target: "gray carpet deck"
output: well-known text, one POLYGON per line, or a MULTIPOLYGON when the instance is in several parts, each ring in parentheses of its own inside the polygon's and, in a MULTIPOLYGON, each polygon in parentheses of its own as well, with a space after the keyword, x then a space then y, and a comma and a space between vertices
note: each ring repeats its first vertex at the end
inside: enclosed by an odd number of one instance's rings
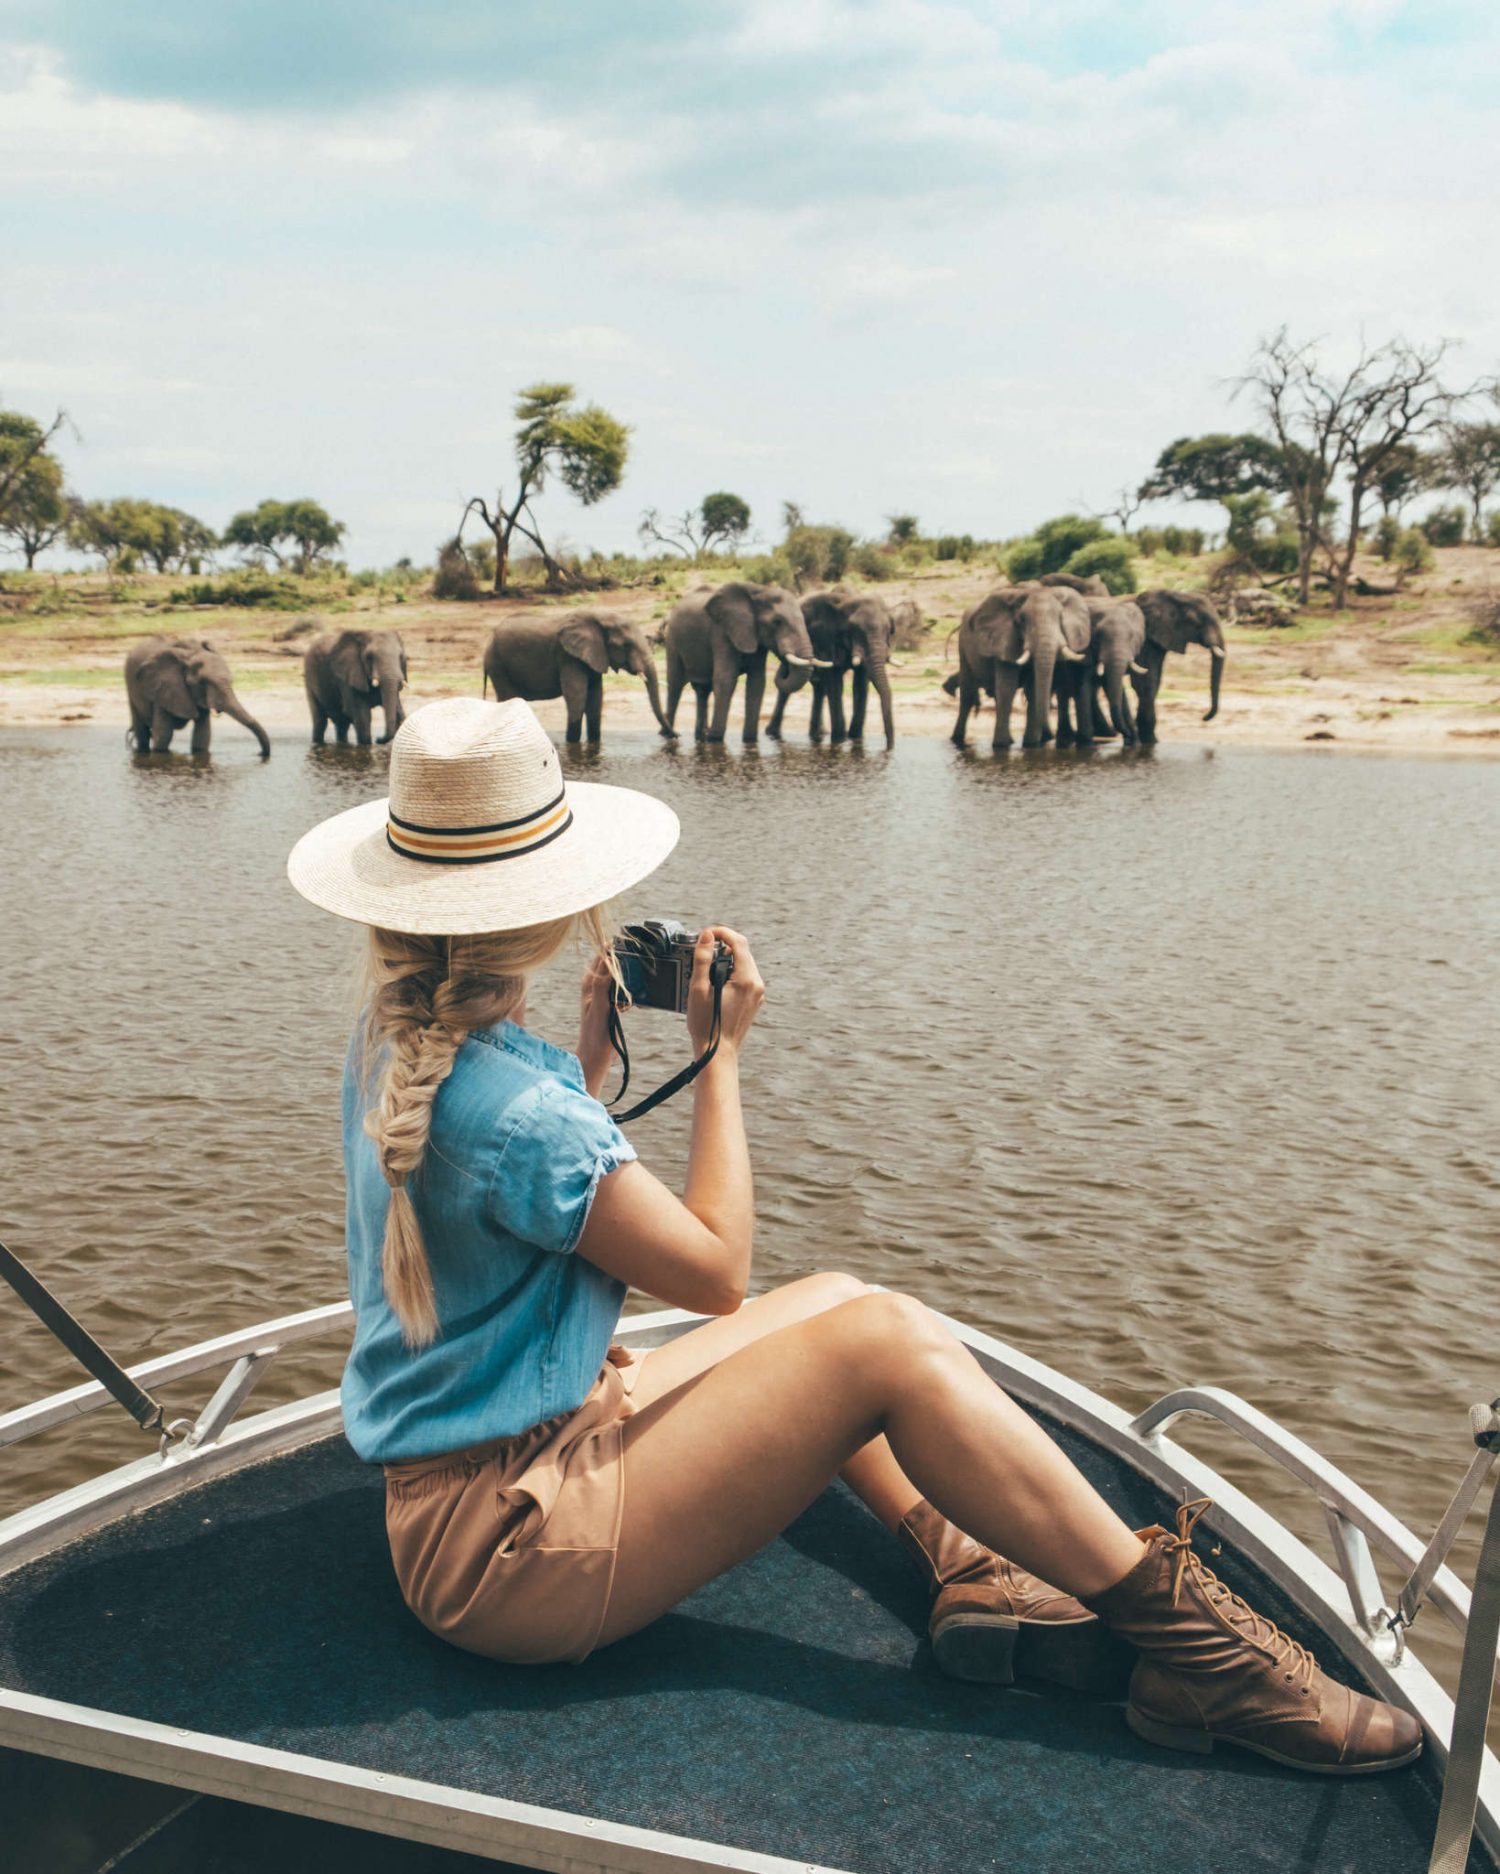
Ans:
MULTIPOLYGON (((1350 1781, 1299 1776, 1227 1750, 1206 1759, 1162 1752, 1132 1738, 1118 1709, 1047 1690, 972 1688, 943 1679, 926 1655, 922 1592, 893 1542, 847 1493, 833 1489, 779 1541, 647 1631, 578 1667, 508 1668, 469 1657, 429 1637, 400 1604, 384 1547, 380 1480, 335 1438, 207 1485, 0 1581, 0 1683, 47 1696, 463 1788, 871 1874, 1024 1867, 1034 1874, 1149 1867, 1158 1874, 1416 1874, 1424 1868, 1437 1804, 1428 1767, 1350 1781)), ((1161 1518, 1166 1507, 1148 1487, 1078 1440, 1064 1442, 1133 1524, 1161 1518)), ((1228 1554, 1219 1570, 1330 1662, 1327 1646, 1228 1554)), ((328 1874, 344 1865, 326 1844, 315 1863, 328 1874)))

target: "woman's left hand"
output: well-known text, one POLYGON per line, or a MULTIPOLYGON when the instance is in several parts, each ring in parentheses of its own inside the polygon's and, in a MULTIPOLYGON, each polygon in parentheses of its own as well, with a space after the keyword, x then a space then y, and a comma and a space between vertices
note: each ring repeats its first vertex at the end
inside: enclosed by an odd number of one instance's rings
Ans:
POLYGON ((616 1058, 608 1035, 612 981, 607 963, 603 957, 595 957, 587 967, 582 978, 579 1041, 577 1051, 588 1091, 594 1098, 599 1098, 610 1068, 616 1058))

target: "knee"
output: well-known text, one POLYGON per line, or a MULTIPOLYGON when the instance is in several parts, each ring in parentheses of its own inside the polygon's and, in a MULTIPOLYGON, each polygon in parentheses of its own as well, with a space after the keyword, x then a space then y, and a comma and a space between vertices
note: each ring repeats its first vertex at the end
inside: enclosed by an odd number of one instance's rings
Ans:
POLYGON ((804 1279, 797 1287, 821 1310, 835 1307, 869 1293, 868 1287, 861 1279, 842 1271, 820 1271, 804 1279))
POLYGON ((897 1291, 867 1290, 839 1306, 837 1310, 853 1341, 868 1349, 872 1344, 882 1352, 907 1360, 926 1355, 947 1356, 959 1345, 931 1309, 914 1297, 897 1291))

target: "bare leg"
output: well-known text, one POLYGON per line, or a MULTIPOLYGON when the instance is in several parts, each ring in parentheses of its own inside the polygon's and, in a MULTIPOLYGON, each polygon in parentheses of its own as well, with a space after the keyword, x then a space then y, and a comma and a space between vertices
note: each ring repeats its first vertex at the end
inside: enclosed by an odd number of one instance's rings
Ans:
POLYGON ((923 1305, 901 1295, 868 1292, 754 1341, 675 1389, 644 1404, 624 1425, 626 1488, 615 1579, 601 1644, 638 1630, 785 1529, 854 1455, 883 1433, 902 1472, 941 1513, 977 1540, 1069 1591, 1086 1597, 1117 1583, 1139 1562, 1144 1549, 1041 1429, 1001 1391, 923 1305))
MULTIPOLYGON (((787 1326, 872 1291, 856 1277, 838 1272, 821 1272, 750 1299, 732 1315, 718 1317, 653 1351, 643 1367, 633 1397, 639 1410, 718 1364, 731 1354, 787 1326)), ((879 1435, 841 1466, 841 1477, 887 1527, 894 1531, 922 1495, 901 1470, 885 1437, 879 1435)))

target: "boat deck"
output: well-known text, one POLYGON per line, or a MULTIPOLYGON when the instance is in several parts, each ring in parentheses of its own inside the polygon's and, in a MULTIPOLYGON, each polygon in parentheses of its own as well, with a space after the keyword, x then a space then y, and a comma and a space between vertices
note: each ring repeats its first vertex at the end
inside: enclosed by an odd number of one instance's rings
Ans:
MULTIPOLYGON (((1425 1868, 1436 1812, 1436 1780, 1428 1766, 1360 1780, 1299 1776, 1232 1750, 1197 1759, 1136 1741, 1116 1709, 1058 1692, 971 1687, 943 1679, 926 1655, 922 1590, 897 1547, 846 1492, 831 1489, 783 1538, 643 1633, 578 1667, 507 1668, 460 1653, 429 1636, 400 1604, 384 1544, 381 1481, 336 1436, 217 1479, 0 1578, 0 1683, 28 1693, 407 1777, 864 1874, 1026 1867, 1033 1874, 1150 1867, 1154 1873, 1413 1874, 1425 1868)), ((1058 1432, 1077 1461, 1134 1525, 1168 1514, 1154 1488, 1081 1439, 1058 1432)), ((1226 1553, 1214 1566, 1334 1667, 1325 1645, 1270 1588, 1226 1553)))

